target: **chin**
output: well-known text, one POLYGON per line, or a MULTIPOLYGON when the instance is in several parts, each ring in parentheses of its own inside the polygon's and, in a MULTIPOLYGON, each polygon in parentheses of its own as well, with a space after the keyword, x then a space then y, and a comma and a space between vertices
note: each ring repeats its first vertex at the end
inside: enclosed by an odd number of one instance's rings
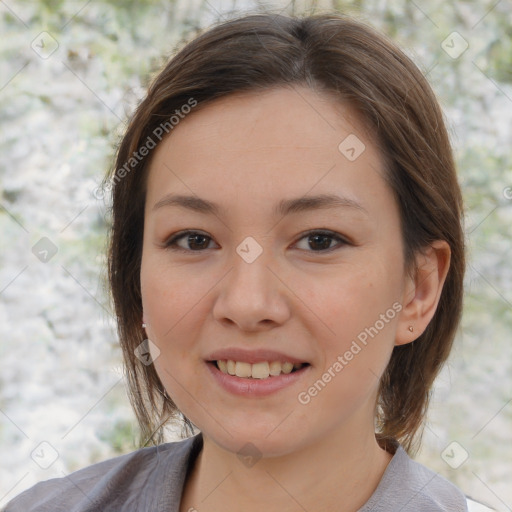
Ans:
POLYGON ((206 428, 201 430, 204 436, 206 436, 219 446, 227 451, 234 453, 241 457, 248 455, 256 457, 277 457, 286 455, 295 451, 301 448, 305 440, 298 437, 297 432, 303 432, 303 429, 295 428, 283 428, 270 427, 268 423, 251 424, 247 422, 228 425, 224 423, 225 430, 217 424, 212 429, 206 428))

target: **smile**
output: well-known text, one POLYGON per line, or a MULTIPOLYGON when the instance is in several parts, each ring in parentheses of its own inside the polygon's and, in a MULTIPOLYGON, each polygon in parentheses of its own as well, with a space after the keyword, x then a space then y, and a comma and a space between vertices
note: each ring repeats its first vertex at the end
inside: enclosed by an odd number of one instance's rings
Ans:
POLYGON ((231 394, 247 398, 256 398, 265 397, 290 387, 304 387, 303 378, 313 368, 307 363, 275 362, 261 361, 254 363, 250 363, 231 360, 208 360, 206 365, 213 380, 214 385, 231 394))
POLYGON ((298 363, 274 361, 269 362, 265 361, 252 364, 247 362, 228 360, 218 360, 213 362, 222 373, 241 378, 264 379, 271 377, 276 377, 282 374, 289 374, 299 370, 308 363, 298 363))

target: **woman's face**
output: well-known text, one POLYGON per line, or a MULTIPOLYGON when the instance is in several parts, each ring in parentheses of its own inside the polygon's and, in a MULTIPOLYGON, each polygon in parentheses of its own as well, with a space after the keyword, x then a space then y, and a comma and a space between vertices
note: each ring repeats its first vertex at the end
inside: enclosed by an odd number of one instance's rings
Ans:
POLYGON ((250 441, 263 455, 287 454, 333 436, 354 439, 373 433, 373 414, 378 385, 394 345, 406 288, 398 207, 383 177, 383 161, 352 110, 304 87, 234 95, 216 101, 184 118, 155 150, 148 175, 141 277, 143 307, 148 336, 160 352, 153 362, 163 385, 183 413, 217 444, 235 453, 250 441))

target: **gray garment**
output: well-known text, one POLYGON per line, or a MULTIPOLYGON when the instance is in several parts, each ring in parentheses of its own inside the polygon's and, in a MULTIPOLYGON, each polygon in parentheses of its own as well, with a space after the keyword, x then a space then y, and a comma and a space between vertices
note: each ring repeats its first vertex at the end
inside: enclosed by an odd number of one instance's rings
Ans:
MULTIPOLYGON (((57 478, 38 483, 9 502, 3 512, 163 512, 179 512, 179 506, 187 471, 201 450, 204 441, 200 433, 195 436, 181 441, 146 448, 92 465, 61 478, 57 478)), ((410 458, 402 447, 398 447, 375 492, 359 512, 434 512, 438 511, 461 512, 467 511, 466 499, 460 490, 443 478, 410 458)))

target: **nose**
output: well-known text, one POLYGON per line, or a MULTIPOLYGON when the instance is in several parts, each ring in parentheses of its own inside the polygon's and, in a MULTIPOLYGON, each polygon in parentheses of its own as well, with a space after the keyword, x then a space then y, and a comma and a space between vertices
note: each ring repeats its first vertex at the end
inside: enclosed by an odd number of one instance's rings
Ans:
POLYGON ((286 280, 276 270, 277 266, 271 257, 270 251, 264 251, 256 260, 249 262, 243 259, 238 253, 234 253, 231 270, 219 284, 220 289, 213 308, 213 315, 216 320, 229 326, 237 325, 240 330, 249 331, 260 331, 276 327, 286 322, 290 315, 290 291, 286 285, 286 280))

